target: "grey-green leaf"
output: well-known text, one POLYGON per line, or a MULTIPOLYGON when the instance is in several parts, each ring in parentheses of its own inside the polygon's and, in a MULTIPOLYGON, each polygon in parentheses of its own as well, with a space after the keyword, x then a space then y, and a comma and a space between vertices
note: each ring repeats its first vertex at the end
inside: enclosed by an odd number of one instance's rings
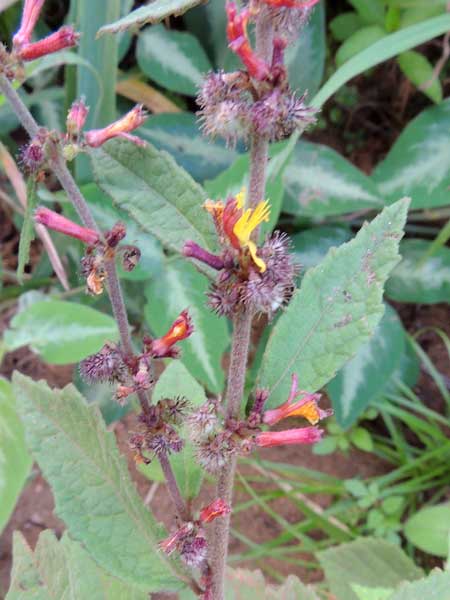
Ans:
POLYGON ((448 553, 448 543, 450 532, 450 502, 438 505, 424 508, 420 510, 407 520, 404 526, 404 533, 410 543, 427 553, 437 556, 447 557, 448 553))
POLYGON ((0 496, 1 500, 0 507, 0 533, 8 521, 20 493, 30 472, 32 461, 27 449, 25 442, 23 426, 16 411, 16 404, 11 384, 0 377, 0 496))
POLYGON ((450 600, 450 571, 444 571, 434 570, 426 578, 410 583, 405 583, 387 600, 450 600))
POLYGON ((205 74, 211 69, 211 65, 205 52, 196 37, 189 33, 175 30, 168 30, 162 24, 146 29, 139 37, 137 47, 137 58, 140 69, 152 80, 169 90, 193 97, 197 94, 205 74))
POLYGON ((316 219, 366 209, 379 209, 384 206, 376 186, 367 176, 332 149, 322 145, 302 141, 297 144, 284 173, 285 195, 283 208, 286 212, 303 217, 310 217, 316 219))
POLYGON ((200 0, 156 0, 149 4, 136 9, 126 16, 113 23, 103 26, 96 35, 100 36, 106 33, 115 33, 129 29, 134 29, 141 27, 147 23, 157 23, 172 15, 180 15, 200 3, 200 0))
POLYGON ((400 320, 394 309, 387 305, 385 313, 372 337, 367 343, 360 347, 356 355, 342 368, 334 379, 329 383, 327 388, 330 395, 337 420, 341 427, 347 428, 354 424, 358 418, 371 402, 380 395, 394 373, 399 368, 405 345, 405 333, 400 320))
POLYGON ((177 565, 157 550, 157 543, 165 535, 139 497, 129 475, 125 459, 120 456, 112 433, 107 431, 97 407, 89 405, 71 384, 62 390, 52 390, 43 382, 36 382, 16 372, 13 378, 14 388, 22 420, 25 426, 27 442, 45 477, 52 487, 58 516, 65 522, 71 535, 82 544, 101 566, 118 577, 147 591, 159 591, 163 589, 176 589, 180 584, 176 577, 177 565))
POLYGON ((117 325, 112 317, 85 305, 62 301, 50 300, 35 303, 16 315, 11 321, 10 328, 5 332, 4 339, 6 347, 9 351, 28 345, 47 362, 54 364, 68 364, 76 362, 98 351, 107 340, 113 341, 118 338, 117 325))
POLYGON ((382 585, 386 588, 394 588, 403 581, 413 581, 419 579, 423 573, 399 547, 380 539, 363 538, 358 540, 319 552, 317 556, 324 571, 331 592, 336 596, 337 600, 360 600, 351 587, 355 584, 368 587, 376 587, 382 585))
POLYGON ((419 239, 409 239, 402 242, 400 249, 402 260, 394 270, 386 286, 386 295, 394 301, 404 302, 430 304, 450 301, 450 248, 442 247, 427 258, 427 252, 430 246, 429 242, 419 239))
POLYGON ((447 205, 449 201, 450 171, 450 138, 448 134, 450 127, 450 99, 446 99, 439 105, 426 109, 405 128, 386 157, 376 168, 372 176, 373 180, 378 187, 381 195, 389 204, 402 195, 408 195, 412 198, 411 209, 430 208, 447 205))
POLYGON ((285 401, 288 395, 292 373, 297 373, 302 389, 313 392, 325 385, 371 336, 383 315, 384 308, 382 300, 384 282, 399 259, 398 246, 403 233, 409 201, 404 199, 385 210, 369 224, 365 224, 354 239, 337 249, 331 249, 324 260, 316 267, 308 271, 286 310, 278 320, 269 339, 258 376, 258 386, 268 388, 271 393, 269 404, 273 406, 285 401))
POLYGON ((157 150, 148 143, 144 148, 123 140, 112 140, 91 154, 97 183, 112 198, 114 203, 130 215, 144 231, 152 234, 167 247, 180 252, 186 240, 191 240, 208 249, 215 249, 216 240, 211 219, 201 204, 207 199, 204 190, 165 152, 157 150))
POLYGON ((266 581, 261 571, 252 571, 244 569, 228 569, 226 579, 226 592, 225 596, 226 600, 247 600, 251 598, 255 600, 318 600, 318 598, 312 589, 302 584, 296 576, 290 576, 281 586, 269 585, 266 581))
POLYGON ((215 315, 211 310, 206 307, 208 280, 186 261, 178 261, 168 263, 160 278, 150 283, 146 290, 148 303, 145 309, 145 316, 153 331, 159 337, 166 332, 182 310, 188 309, 193 321, 194 331, 190 337, 180 343, 182 353, 181 360, 195 378, 204 383, 208 389, 219 394, 223 388, 224 374, 221 364, 221 359, 229 343, 229 335, 225 320, 215 315))

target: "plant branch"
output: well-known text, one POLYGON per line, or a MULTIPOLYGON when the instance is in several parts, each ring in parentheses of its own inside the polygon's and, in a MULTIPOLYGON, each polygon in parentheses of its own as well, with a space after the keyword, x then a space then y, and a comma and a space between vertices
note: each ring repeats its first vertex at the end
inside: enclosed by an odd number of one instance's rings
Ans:
MULTIPOLYGON (((53 143, 48 160, 49 164, 85 226, 95 230, 100 231, 88 205, 66 165, 57 144, 53 143)), ((118 327, 123 350, 129 356, 133 355, 129 323, 125 305, 114 258, 104 260, 107 279, 109 295, 113 311, 118 327)), ((32 139, 39 131, 39 127, 30 112, 6 77, 0 73, 0 91, 6 98, 28 134, 32 139)), ((173 501, 181 519, 185 520, 189 514, 180 492, 170 464, 166 456, 166 462, 159 460, 167 480, 167 485, 173 501)), ((146 393, 142 390, 137 393, 143 412, 149 412, 149 400, 146 393)))

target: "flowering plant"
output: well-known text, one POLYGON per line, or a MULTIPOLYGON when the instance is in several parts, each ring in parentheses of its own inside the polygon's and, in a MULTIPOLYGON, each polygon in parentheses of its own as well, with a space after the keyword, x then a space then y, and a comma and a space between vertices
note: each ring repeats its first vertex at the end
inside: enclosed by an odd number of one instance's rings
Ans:
MULTIPOLYGON (((245 143, 251 149, 247 189, 212 200, 181 168, 134 133, 147 117, 140 104, 107 127, 85 130, 89 110, 82 98, 75 101, 69 111, 64 133, 39 127, 11 83, 23 74, 24 63, 77 44, 79 36, 69 25, 38 42, 30 41, 43 1, 25 0, 20 28, 14 37, 11 51, 0 50, 0 88, 31 137, 21 156, 30 181, 37 182, 47 170, 55 173, 81 224, 41 205, 33 212, 34 223, 82 242, 84 250, 80 268, 89 296, 109 295, 118 335, 80 360, 80 376, 90 385, 107 382, 113 385, 113 396, 121 406, 137 397, 139 406, 128 442, 138 465, 160 464, 175 513, 171 530, 165 534, 141 502, 100 414, 88 404, 71 385, 60 392, 16 374, 15 384, 29 445, 54 490, 57 508, 69 531, 59 545, 66 559, 85 569, 94 587, 107 580, 112 597, 144 597, 148 592, 188 590, 203 600, 223 600, 226 592, 226 568, 235 471, 238 457, 278 445, 315 444, 324 434, 318 423, 333 412, 320 406, 320 389, 373 333, 384 311, 382 300, 384 282, 399 259, 398 250, 409 201, 398 201, 385 209, 350 242, 329 253, 320 265, 304 274, 300 290, 295 288, 302 268, 293 258, 288 234, 273 230, 271 199, 265 197, 268 168, 276 168, 276 158, 269 162, 269 144, 300 135, 315 120, 318 109, 290 88, 284 50, 301 32, 318 0, 253 0, 241 9, 232 0, 226 3, 228 45, 242 63, 237 71, 207 73, 198 94, 199 118, 206 136, 221 137, 230 145, 245 143), (225 390, 209 394, 178 365, 184 344, 195 335, 197 323, 188 306, 173 314, 166 330, 157 336, 132 336, 117 269, 132 273, 139 262, 143 248, 123 243, 128 231, 121 221, 108 228, 98 221, 65 163, 87 152, 100 187, 140 225, 144 219, 165 248, 185 258, 186 271, 194 265, 209 282, 205 302, 211 311, 233 326, 225 390), (272 328, 252 391, 245 390, 253 323, 270 323, 272 328), (199 500, 198 491, 205 472, 214 479, 207 501, 199 500), (292 417, 303 419, 302 427, 283 425, 292 417), (141 190, 147 185, 154 191, 150 201, 141 190), (254 28, 255 42, 251 42, 250 28, 254 28)), ((28 591, 38 587, 29 550, 17 540, 17 556, 27 557, 33 576, 13 580, 11 595, 21 587, 28 591)), ((44 534, 40 549, 44 563, 57 542, 44 534)), ((291 148, 287 142, 278 156, 280 171, 291 148)), ((150 5, 156 11, 161 1, 150 5)))

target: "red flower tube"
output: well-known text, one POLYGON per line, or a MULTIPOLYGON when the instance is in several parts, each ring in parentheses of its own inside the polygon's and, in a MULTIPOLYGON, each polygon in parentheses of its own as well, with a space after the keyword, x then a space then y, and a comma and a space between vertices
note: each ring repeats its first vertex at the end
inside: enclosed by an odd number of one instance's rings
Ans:
POLYGON ((96 148, 100 146, 110 139, 120 136, 130 140, 139 145, 145 145, 144 141, 134 136, 129 135, 131 131, 135 130, 143 124, 147 115, 142 105, 137 105, 123 117, 104 128, 100 129, 91 130, 85 133, 85 140, 88 146, 96 148))
POLYGON ((35 212, 34 218, 36 222, 56 231, 77 239, 89 245, 94 244, 99 241, 99 234, 97 231, 79 225, 59 214, 51 210, 44 207, 38 207, 35 212))
POLYGON ((258 433, 255 437, 255 442, 258 447, 270 447, 282 445, 309 444, 314 444, 321 440, 324 431, 316 427, 306 427, 276 432, 272 432, 270 431, 258 433))
POLYGON ((178 342, 185 339, 191 335, 193 331, 193 328, 190 317, 187 310, 184 310, 174 322, 169 330, 163 337, 153 340, 150 345, 150 353, 154 358, 173 357, 177 357, 177 349, 172 347, 178 342))
POLYGON ((227 515, 231 512, 231 508, 229 506, 225 501, 220 498, 218 498, 200 511, 200 521, 203 523, 209 523, 219 517, 227 515))
POLYGON ((263 0, 263 2, 271 6, 288 8, 299 9, 307 9, 311 8, 317 4, 321 0, 263 0))
POLYGON ((25 0, 23 10, 20 28, 13 37, 13 44, 15 48, 19 48, 30 42, 33 31, 37 22, 45 0, 25 0))
POLYGON ((46 55, 56 52, 65 48, 74 47, 77 43, 80 35, 74 31, 73 27, 69 26, 63 26, 57 31, 45 38, 35 43, 27 43, 20 47, 17 55, 24 61, 29 61, 34 60, 46 55))

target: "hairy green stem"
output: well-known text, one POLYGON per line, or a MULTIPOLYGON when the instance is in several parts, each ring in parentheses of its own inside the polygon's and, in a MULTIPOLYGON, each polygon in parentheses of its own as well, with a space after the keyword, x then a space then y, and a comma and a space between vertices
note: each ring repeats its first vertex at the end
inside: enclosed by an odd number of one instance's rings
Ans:
MULTIPOLYGON (((52 149, 51 155, 48 160, 49 165, 54 172, 85 226, 100 231, 87 203, 68 169, 56 143, 52 149)), ((129 323, 125 305, 114 258, 104 260, 109 295, 114 315, 118 326, 122 347, 127 355, 133 355, 129 323)), ((39 132, 39 127, 30 112, 6 77, 0 73, 0 91, 6 97, 31 139, 39 132)), ((160 460, 162 468, 166 476, 168 489, 181 520, 187 520, 189 513, 180 492, 169 461, 166 456, 165 460, 160 460)), ((139 391, 138 396, 142 410, 147 413, 149 409, 149 400, 145 391, 139 391)))

